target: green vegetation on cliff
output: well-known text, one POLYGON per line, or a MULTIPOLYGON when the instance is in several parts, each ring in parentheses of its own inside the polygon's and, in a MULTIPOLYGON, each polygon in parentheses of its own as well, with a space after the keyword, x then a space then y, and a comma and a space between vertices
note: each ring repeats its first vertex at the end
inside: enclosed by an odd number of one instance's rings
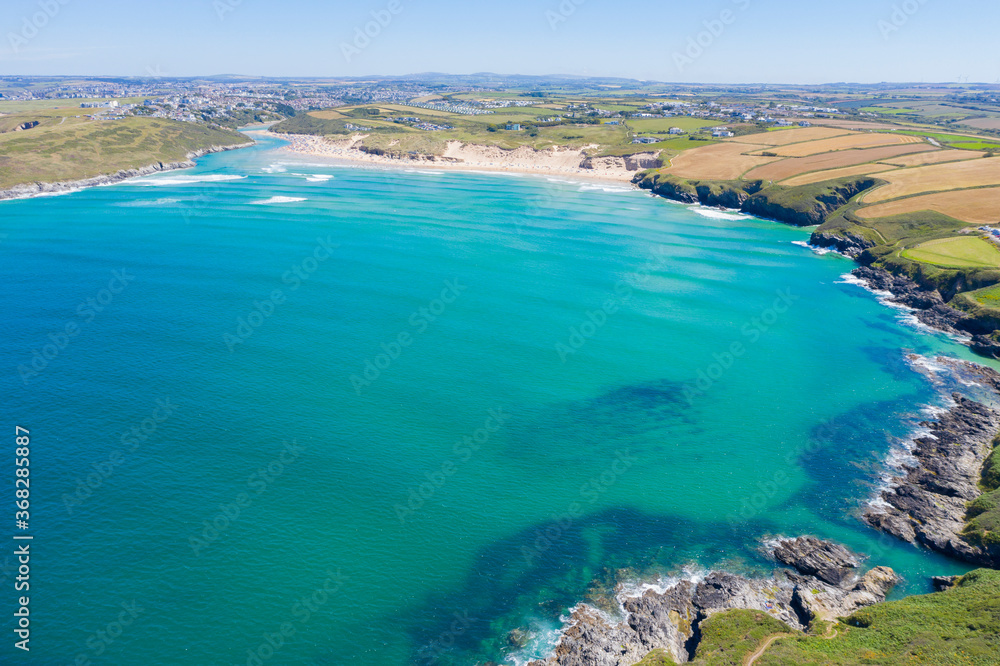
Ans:
MULTIPOLYGON (((859 611, 832 626, 817 622, 813 632, 806 634, 793 632, 788 626, 764 613, 738 610, 716 614, 701 624, 702 635, 692 663, 702 666, 741 665, 770 638, 776 638, 754 663, 760 666, 803 666, 876 664, 890 666, 907 664, 962 665, 986 666, 1000 663, 1000 571, 981 569, 967 574, 951 589, 933 594, 911 596, 901 600, 881 603, 859 611)), ((658 666, 675 663, 662 651, 654 651, 635 666, 658 666)))
POLYGON ((226 146, 247 143, 248 138, 237 132, 200 124, 161 119, 130 117, 117 120, 94 120, 76 115, 76 110, 28 112, 0 117, 0 190, 26 183, 72 181, 160 163, 184 161, 189 153, 217 146, 226 146))
POLYGON ((971 542, 982 547, 1000 549, 1000 435, 993 442, 994 448, 984 464, 980 486, 985 493, 968 505, 966 517, 967 523, 962 535, 971 542))
POLYGON ((739 666, 744 663, 745 658, 755 650, 769 637, 775 634, 792 633, 792 629, 784 623, 761 611, 735 610, 710 617, 700 625, 701 638, 696 649, 694 663, 700 666, 739 666))
POLYGON ((961 664, 988 665, 997 663, 1000 656, 1000 571, 981 569, 965 575, 953 589, 933 594, 912 596, 902 600, 882 603, 857 612, 835 627, 836 636, 829 639, 819 636, 803 635, 778 639, 756 663, 762 666, 803 666, 815 664, 933 664, 938 665, 961 664))

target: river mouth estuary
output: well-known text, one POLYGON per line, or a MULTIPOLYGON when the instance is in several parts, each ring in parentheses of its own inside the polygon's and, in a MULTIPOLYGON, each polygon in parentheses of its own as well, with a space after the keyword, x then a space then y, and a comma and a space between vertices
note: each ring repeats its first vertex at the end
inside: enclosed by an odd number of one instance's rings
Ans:
POLYGON ((535 176, 349 167, 285 154, 276 139, 262 138, 255 148, 204 157, 195 168, 47 198, 4 202, 4 238, 3 417, 33 431, 39 620, 35 632, 48 657, 71 663, 79 655, 109 663, 215 663, 348 664, 524 664, 551 651, 570 609, 585 600, 614 611, 615 586, 636 590, 713 570, 768 576, 776 564, 761 552, 762 539, 808 534, 836 541, 903 576, 892 597, 931 592, 929 576, 963 573, 975 568, 878 534, 858 518, 907 454, 907 442, 966 385, 935 360, 940 356, 975 360, 962 343, 921 326, 848 278, 853 261, 806 247, 810 231, 734 213, 669 202, 633 188, 535 176), (125 611, 129 623, 114 640, 98 637, 125 611))

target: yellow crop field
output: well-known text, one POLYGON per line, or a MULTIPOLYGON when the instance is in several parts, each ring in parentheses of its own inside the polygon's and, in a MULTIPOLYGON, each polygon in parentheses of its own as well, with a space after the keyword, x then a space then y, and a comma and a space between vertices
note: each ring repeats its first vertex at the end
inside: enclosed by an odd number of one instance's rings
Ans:
POLYGON ((859 165, 837 169, 833 169, 796 176, 781 183, 782 185, 791 187, 810 184, 838 178, 842 178, 852 176, 875 174, 893 170, 898 168, 890 165, 868 164, 859 165))
POLYGON ((862 219, 871 219, 928 210, 938 212, 974 225, 1000 223, 1000 188, 988 188, 971 191, 962 190, 918 196, 862 208, 855 213, 862 219))
POLYGON ((735 180, 740 178, 743 173, 760 165, 773 161, 779 158, 744 155, 745 152, 757 152, 768 146, 733 143, 720 143, 688 150, 673 158, 670 167, 664 171, 668 174, 693 179, 735 180))
MULTIPOLYGON (((891 182, 887 185, 876 189, 864 196, 864 202, 872 204, 918 194, 968 188, 1000 185, 1000 157, 980 159, 946 163, 899 170, 884 175, 885 179, 891 182)), ((978 193, 966 193, 975 197, 978 193)))
POLYGON ((909 144, 866 149, 852 149, 820 154, 807 157, 783 159, 757 168, 745 175, 747 180, 771 180, 778 181, 814 171, 847 167, 867 163, 879 161, 905 154, 921 151, 936 151, 928 144, 909 144))
POLYGON ((732 142, 760 144, 770 146, 779 146, 808 141, 820 140, 850 134, 846 130, 818 127, 810 128, 796 128, 749 135, 728 139, 732 142))
POLYGON ((811 142, 795 144, 777 148, 774 152, 781 156, 794 157, 802 157, 827 152, 857 148, 914 143, 923 143, 923 139, 914 136, 883 133, 870 133, 866 134, 854 134, 811 142))
POLYGON ((962 150, 943 150, 935 152, 916 154, 890 159, 883 160, 885 163, 903 167, 912 167, 954 161, 959 161, 969 159, 981 158, 986 154, 982 152, 962 150))

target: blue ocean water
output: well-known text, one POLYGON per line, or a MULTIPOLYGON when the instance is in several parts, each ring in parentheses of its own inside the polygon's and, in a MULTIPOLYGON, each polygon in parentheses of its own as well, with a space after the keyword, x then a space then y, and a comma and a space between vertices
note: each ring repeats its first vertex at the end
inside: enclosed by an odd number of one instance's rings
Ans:
MULTIPOLYGON (((841 541, 906 576, 896 595, 929 591, 926 576, 966 571, 963 565, 879 536, 856 520, 856 512, 875 492, 887 458, 949 390, 920 372, 910 355, 972 358, 965 346, 917 327, 844 278, 852 262, 801 247, 809 232, 754 218, 677 205, 628 188, 526 176, 359 168, 317 163, 279 151, 280 141, 262 138, 257 148, 205 157, 196 168, 65 195, 0 204, 2 406, 0 417, 13 449, 15 425, 31 432, 31 664, 460 664, 521 662, 549 648, 567 608, 614 583, 621 568, 635 578, 717 567, 748 573, 768 572, 757 543, 767 535, 811 533, 841 541), (528 646, 508 640, 512 629, 528 631, 528 646)), ((14 611, 12 544, 0 553, 6 607, 14 611)), ((12 494, 14 467, 9 461, 2 488, 12 494)), ((0 649, 4 663, 16 656, 10 639, 0 649)))

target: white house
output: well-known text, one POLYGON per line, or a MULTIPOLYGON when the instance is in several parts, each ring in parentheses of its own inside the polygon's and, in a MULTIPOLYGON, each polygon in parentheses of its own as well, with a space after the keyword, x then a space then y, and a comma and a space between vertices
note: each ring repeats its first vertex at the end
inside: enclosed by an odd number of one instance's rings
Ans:
POLYGON ((681 128, 675 127, 673 127, 669 129, 669 134, 672 135, 679 135, 684 134, 684 132, 681 128))

